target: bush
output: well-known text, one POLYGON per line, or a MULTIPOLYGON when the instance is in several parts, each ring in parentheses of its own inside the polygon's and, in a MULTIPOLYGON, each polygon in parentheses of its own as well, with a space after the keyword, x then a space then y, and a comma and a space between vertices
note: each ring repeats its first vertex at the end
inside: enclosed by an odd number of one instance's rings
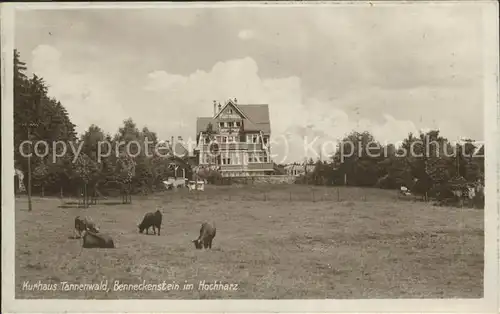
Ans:
POLYGON ((204 179, 206 179, 209 184, 222 184, 223 182, 223 178, 220 172, 219 171, 211 170, 210 170, 204 179))

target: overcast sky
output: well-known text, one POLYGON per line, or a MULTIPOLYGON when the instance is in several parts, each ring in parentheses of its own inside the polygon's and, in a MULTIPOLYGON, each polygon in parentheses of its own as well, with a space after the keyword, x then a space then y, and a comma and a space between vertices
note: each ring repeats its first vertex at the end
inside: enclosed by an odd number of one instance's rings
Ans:
POLYGON ((416 5, 258 8, 163 9, 18 11, 16 15, 15 45, 31 70, 44 78, 49 86, 49 93, 63 103, 80 133, 94 123, 113 135, 126 117, 132 117, 139 127, 147 126, 165 140, 173 136, 194 137, 196 116, 210 116, 213 110, 212 101, 236 97, 239 103, 269 103, 273 137, 277 137, 276 151, 284 151, 281 135, 289 138, 287 162, 304 158, 303 136, 319 137, 314 146, 339 138, 354 128, 371 131, 380 142, 401 140, 410 132, 424 128, 440 128, 444 136, 454 139, 460 136, 483 140, 483 92, 481 6, 464 4, 450 6, 416 5))

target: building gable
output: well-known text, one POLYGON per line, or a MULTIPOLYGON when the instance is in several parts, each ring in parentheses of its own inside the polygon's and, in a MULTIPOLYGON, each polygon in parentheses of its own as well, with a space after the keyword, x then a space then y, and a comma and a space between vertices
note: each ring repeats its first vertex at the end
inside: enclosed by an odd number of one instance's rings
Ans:
POLYGON ((232 100, 228 100, 227 102, 215 116, 214 119, 234 118, 238 119, 239 118, 244 119, 248 119, 247 117, 238 107, 232 100))
POLYGON ((228 119, 242 119, 243 127, 245 131, 254 132, 263 132, 263 134, 269 135, 271 131, 270 126, 269 108, 267 104, 238 104, 231 100, 229 100, 219 111, 214 117, 197 117, 197 135, 205 131, 209 123, 212 123, 214 130, 218 130, 218 121, 228 119), (234 118, 230 116, 232 114, 234 118))

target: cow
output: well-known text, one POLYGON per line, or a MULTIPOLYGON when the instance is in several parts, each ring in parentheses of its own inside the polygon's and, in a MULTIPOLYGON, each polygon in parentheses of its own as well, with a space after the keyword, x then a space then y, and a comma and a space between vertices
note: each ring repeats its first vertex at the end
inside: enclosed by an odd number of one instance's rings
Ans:
POLYGON ((75 229, 79 236, 80 237, 82 237, 82 232, 85 231, 90 231, 95 233, 99 233, 99 229, 90 217, 83 217, 77 216, 75 219, 75 229))
POLYGON ((115 248, 114 242, 111 236, 101 233, 97 233, 90 231, 84 230, 82 233, 83 242, 82 247, 85 248, 115 248))
POLYGON ((196 249, 201 249, 202 247, 206 249, 208 248, 211 249, 212 247, 212 241, 216 234, 216 229, 215 224, 210 224, 205 222, 201 224, 200 234, 198 238, 192 241, 194 244, 196 249))
POLYGON ((157 209, 156 212, 152 212, 146 213, 142 221, 138 226, 140 234, 141 232, 142 234, 144 230, 146 230, 146 234, 149 234, 149 228, 152 227, 153 229, 154 234, 156 234, 155 226, 158 230, 158 236, 160 236, 160 232, 162 221, 162 215, 159 209, 157 209))

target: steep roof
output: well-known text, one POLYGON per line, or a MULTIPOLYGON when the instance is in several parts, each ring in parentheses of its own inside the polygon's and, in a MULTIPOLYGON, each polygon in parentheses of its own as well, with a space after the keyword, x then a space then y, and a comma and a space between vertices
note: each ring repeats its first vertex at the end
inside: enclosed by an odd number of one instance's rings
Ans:
MULTIPOLYGON (((243 120, 244 129, 248 131, 261 131, 265 133, 270 133, 270 129, 269 108, 267 104, 239 104, 235 106, 248 118, 243 120)), ((216 120, 212 117, 197 117, 197 134, 203 131, 205 131, 209 123, 212 123, 213 127, 217 129, 216 120)))
POLYGON ((456 176, 448 180, 448 184, 452 186, 460 186, 464 185, 468 183, 466 179, 462 176, 456 176))
MULTIPOLYGON (((270 127, 269 108, 267 104, 253 105, 247 105, 239 106, 240 110, 247 116, 256 127, 256 130, 261 130, 265 133, 270 133, 270 127)), ((247 127, 245 124, 245 130, 247 127)), ((248 129, 251 130, 253 129, 248 129)))
POLYGON ((184 146, 184 145, 178 142, 177 141, 174 145, 173 149, 173 153, 177 156, 186 156, 190 153, 188 151, 184 146))
POLYGON ((172 145, 170 143, 162 146, 158 147, 158 150, 162 151, 167 150, 169 150, 167 151, 177 157, 188 156, 189 154, 189 152, 183 144, 179 142, 175 142, 172 149, 172 145))
POLYGON ((212 117, 198 117, 197 120, 197 129, 196 134, 198 134, 203 131, 205 131, 209 123, 213 123, 212 124, 214 128, 216 127, 215 122, 212 117))
POLYGON ((485 149, 484 145, 481 145, 481 146, 477 152, 477 155, 480 157, 484 157, 485 149))

